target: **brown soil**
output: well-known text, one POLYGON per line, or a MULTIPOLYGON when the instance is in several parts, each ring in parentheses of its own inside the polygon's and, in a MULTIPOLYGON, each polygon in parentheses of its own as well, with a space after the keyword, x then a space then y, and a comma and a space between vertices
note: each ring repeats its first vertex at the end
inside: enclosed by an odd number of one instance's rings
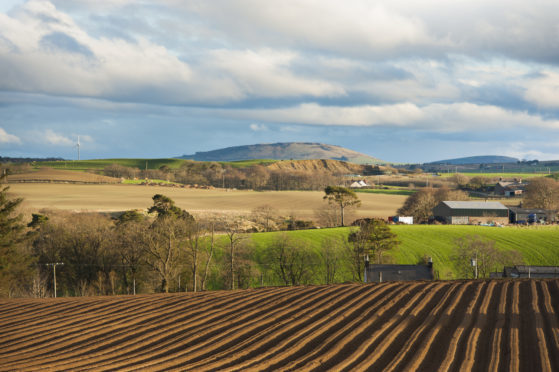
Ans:
POLYGON ((158 371, 181 370, 210 371, 266 370, 339 371, 362 370, 418 371, 453 370, 557 370, 559 350, 557 322, 557 301, 553 298, 559 290, 559 280, 419 282, 268 288, 249 290, 128 296, 43 299, 5 299, 0 301, 0 371, 75 370, 143 370, 158 371))

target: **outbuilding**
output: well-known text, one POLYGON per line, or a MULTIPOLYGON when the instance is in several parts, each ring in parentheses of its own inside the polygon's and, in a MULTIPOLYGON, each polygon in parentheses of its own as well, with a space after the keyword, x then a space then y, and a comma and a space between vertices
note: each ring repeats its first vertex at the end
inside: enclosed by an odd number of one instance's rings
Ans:
POLYGON ((426 265, 409 265, 387 264, 370 264, 366 263, 365 270, 365 281, 368 282, 404 281, 419 280, 434 280, 433 264, 431 262, 426 265))
POLYGON ((534 209, 529 209, 518 207, 509 207, 510 211, 510 223, 534 223, 538 222, 551 223, 556 221, 557 212, 556 210, 534 209))
POLYGON ((433 215, 437 221, 443 222, 449 224, 474 224, 485 223, 508 224, 509 220, 509 209, 499 202, 483 201, 443 201, 433 208, 433 215))

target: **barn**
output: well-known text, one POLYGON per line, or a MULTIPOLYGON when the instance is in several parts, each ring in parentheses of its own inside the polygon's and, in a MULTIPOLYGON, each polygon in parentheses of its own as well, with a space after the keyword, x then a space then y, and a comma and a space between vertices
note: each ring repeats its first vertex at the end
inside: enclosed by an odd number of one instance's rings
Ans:
POLYGON ((387 264, 366 264, 365 269, 365 282, 405 281, 414 280, 434 280, 433 266, 431 262, 426 265, 409 265, 387 264))
POLYGON ((443 201, 433 208, 433 215, 437 221, 443 222, 449 224, 472 224, 489 223, 508 224, 509 220, 509 209, 499 202, 475 201, 443 201))
POLYGON ((549 223, 556 222, 557 210, 533 209, 529 209, 518 207, 509 207, 510 211, 510 223, 525 223, 542 222, 549 223))

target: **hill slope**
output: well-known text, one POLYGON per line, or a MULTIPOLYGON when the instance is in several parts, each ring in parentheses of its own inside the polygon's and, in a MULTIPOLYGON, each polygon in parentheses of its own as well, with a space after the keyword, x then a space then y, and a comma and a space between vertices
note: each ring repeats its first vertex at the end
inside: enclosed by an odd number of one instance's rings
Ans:
POLYGON ((383 161, 376 158, 351 150, 338 146, 314 143, 289 142, 291 143, 260 144, 230 147, 206 152, 198 152, 193 155, 184 155, 179 158, 203 161, 231 161, 255 159, 268 159, 283 160, 294 159, 298 160, 305 159, 329 159, 346 161, 361 164, 375 164, 383 161))
POLYGON ((559 289, 557 280, 411 282, 371 284, 347 284, 328 286, 280 287, 249 290, 129 296, 4 300, 0 302, 1 370, 91 370, 208 371, 225 370, 378 371, 521 370, 528 371, 559 370, 559 346, 557 342, 557 299, 559 289))
POLYGON ((428 164, 448 164, 453 165, 476 164, 484 164, 507 163, 515 163, 519 161, 519 159, 505 156, 488 155, 486 156, 478 156, 459 158, 443 160, 427 163, 428 164))

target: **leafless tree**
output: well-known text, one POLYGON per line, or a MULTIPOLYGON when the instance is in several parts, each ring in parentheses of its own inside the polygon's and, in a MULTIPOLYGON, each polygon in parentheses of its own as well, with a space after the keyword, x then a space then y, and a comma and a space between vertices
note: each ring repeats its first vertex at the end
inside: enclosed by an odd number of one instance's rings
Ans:
POLYGON ((559 205, 559 183, 553 179, 545 177, 538 177, 540 178, 532 179, 526 187, 524 199, 525 207, 546 209, 551 210, 558 209, 559 205))

